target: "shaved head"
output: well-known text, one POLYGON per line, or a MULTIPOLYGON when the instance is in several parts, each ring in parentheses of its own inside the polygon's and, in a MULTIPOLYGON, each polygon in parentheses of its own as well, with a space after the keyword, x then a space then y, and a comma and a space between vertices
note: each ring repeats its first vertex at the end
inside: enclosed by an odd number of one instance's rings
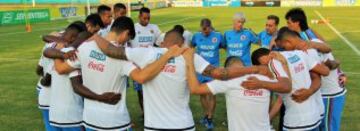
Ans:
POLYGON ((172 31, 168 31, 165 35, 163 43, 161 45, 166 48, 169 47, 170 47, 174 45, 178 45, 180 48, 184 42, 184 38, 183 38, 182 34, 181 34, 178 32, 174 30, 170 30, 172 31))

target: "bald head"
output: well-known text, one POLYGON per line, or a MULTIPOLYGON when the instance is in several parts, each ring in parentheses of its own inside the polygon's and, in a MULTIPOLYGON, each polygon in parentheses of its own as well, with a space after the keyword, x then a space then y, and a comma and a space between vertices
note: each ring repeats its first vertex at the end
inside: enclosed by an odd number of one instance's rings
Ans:
POLYGON ((165 35, 163 43, 162 44, 161 43, 162 47, 166 48, 170 47, 174 45, 178 45, 180 48, 184 42, 184 38, 183 38, 182 34, 181 34, 178 32, 174 30, 169 30, 171 31, 168 31, 165 35))

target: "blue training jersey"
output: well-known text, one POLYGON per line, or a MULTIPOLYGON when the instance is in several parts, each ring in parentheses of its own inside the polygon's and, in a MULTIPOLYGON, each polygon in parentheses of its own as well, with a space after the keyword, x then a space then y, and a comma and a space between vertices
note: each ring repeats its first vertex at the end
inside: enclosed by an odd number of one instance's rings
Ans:
POLYGON ((251 63, 250 53, 251 43, 257 43, 258 40, 256 35, 251 31, 247 29, 242 29, 241 31, 237 31, 233 30, 227 31, 224 33, 224 37, 227 54, 228 58, 230 56, 236 56, 240 57, 243 62, 245 66, 249 66, 253 65, 251 63))
POLYGON ((312 40, 313 39, 318 39, 314 32, 310 29, 307 29, 307 30, 300 32, 301 39, 308 41, 312 40))
MULTIPOLYGON (((220 62, 220 57, 219 53, 220 48, 224 46, 223 39, 221 33, 212 31, 208 36, 205 36, 202 32, 198 32, 193 35, 191 44, 196 48, 196 52, 212 65, 216 67, 218 67, 220 62)), ((198 74, 198 80, 202 83, 208 82, 212 80, 212 78, 211 77, 207 77, 200 74, 198 74)))
POLYGON ((261 44, 261 47, 269 49, 270 48, 270 44, 273 37, 271 34, 267 33, 267 31, 265 30, 263 31, 258 34, 258 38, 256 39, 260 40, 261 44))
POLYGON ((199 32, 195 33, 192 39, 192 40, 191 44, 196 48, 196 52, 206 60, 212 65, 218 67, 219 65, 220 58, 219 51, 220 49, 223 45, 223 38, 221 34, 222 33, 212 31, 208 36, 205 36, 203 33, 199 32))

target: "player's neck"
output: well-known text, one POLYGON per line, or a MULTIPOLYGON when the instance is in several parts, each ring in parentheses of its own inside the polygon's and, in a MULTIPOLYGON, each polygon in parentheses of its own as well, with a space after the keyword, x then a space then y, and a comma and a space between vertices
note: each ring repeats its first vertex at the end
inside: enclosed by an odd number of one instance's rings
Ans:
POLYGON ((105 37, 106 40, 109 41, 116 41, 117 36, 115 32, 109 32, 105 37))

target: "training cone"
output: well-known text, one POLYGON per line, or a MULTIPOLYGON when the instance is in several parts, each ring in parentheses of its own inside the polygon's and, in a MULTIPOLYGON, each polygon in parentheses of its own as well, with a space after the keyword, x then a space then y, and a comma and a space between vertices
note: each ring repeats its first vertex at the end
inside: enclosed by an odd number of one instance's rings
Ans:
POLYGON ((27 24, 26 27, 26 32, 31 32, 32 30, 32 28, 30 24, 27 24))

